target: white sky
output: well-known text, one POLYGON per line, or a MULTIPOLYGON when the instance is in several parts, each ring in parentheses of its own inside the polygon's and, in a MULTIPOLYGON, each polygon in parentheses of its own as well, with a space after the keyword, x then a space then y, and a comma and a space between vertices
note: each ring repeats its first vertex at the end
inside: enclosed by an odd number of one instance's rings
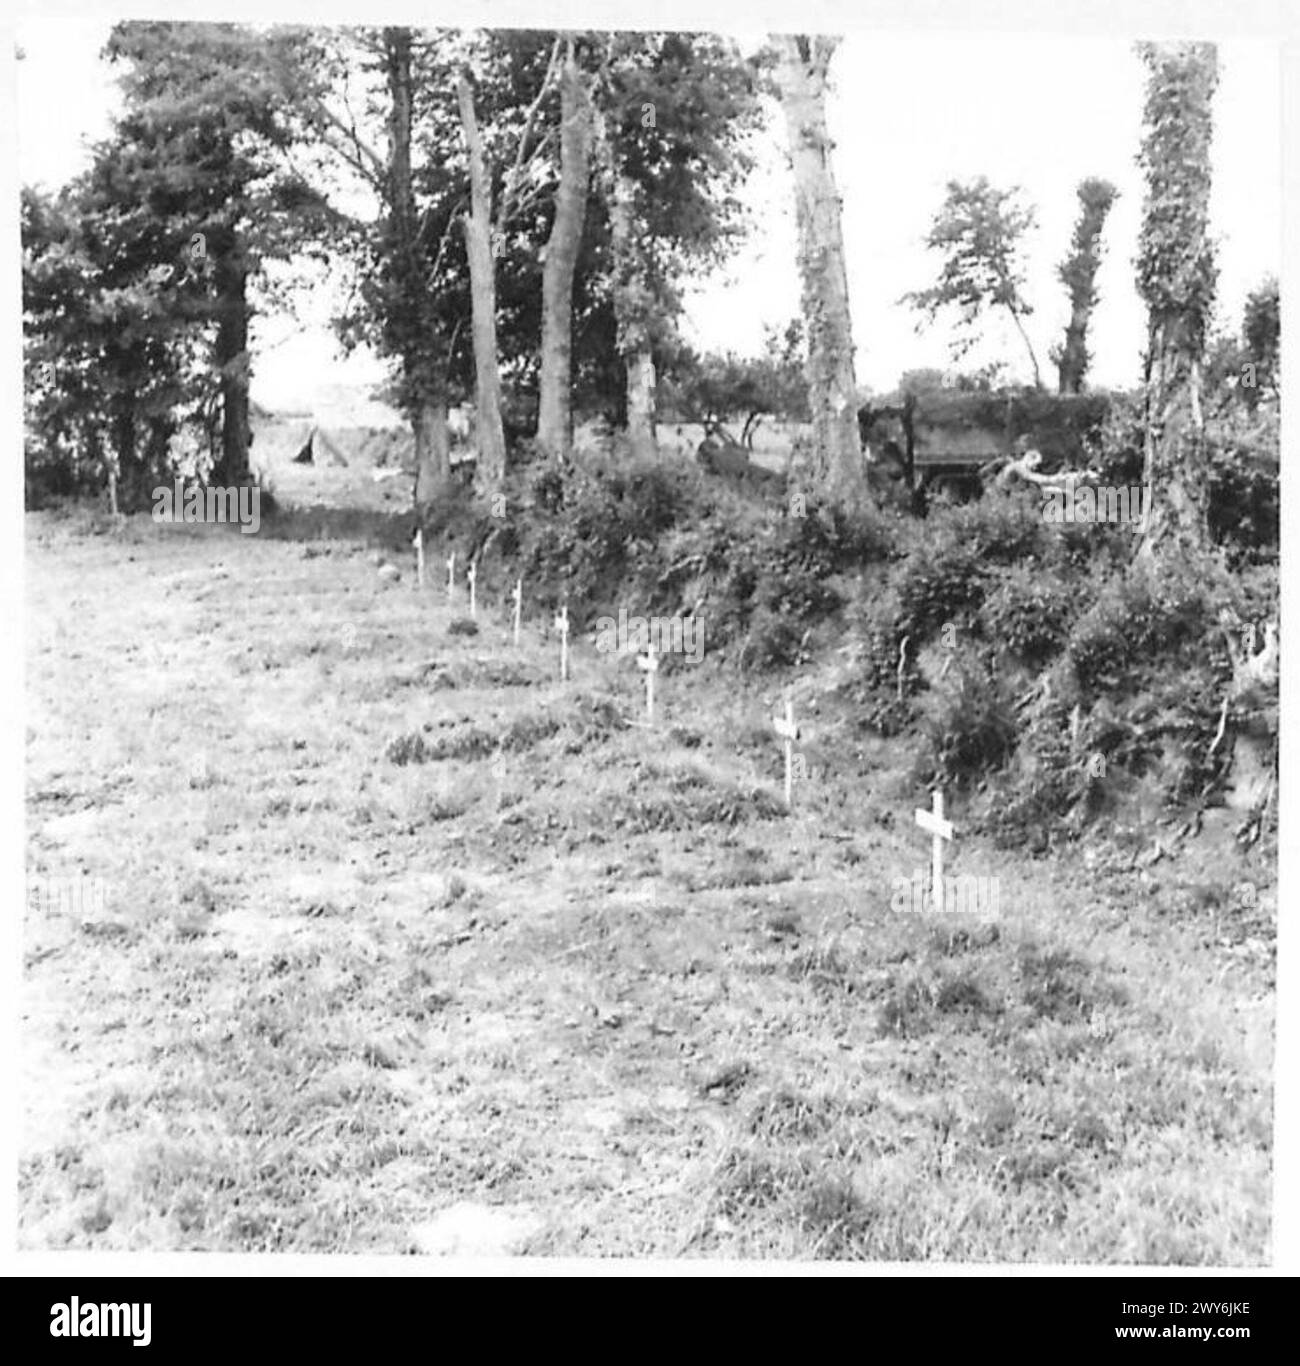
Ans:
MULTIPOLYGON (((1122 193, 1105 227, 1106 256, 1098 280, 1101 298, 1090 336, 1097 382, 1134 383, 1145 338, 1144 310, 1135 290, 1133 266, 1141 214, 1142 180, 1134 159, 1140 139, 1144 70, 1128 43, 1106 38, 926 34, 849 35, 833 60, 835 92, 829 107, 835 170, 844 204, 844 226, 859 380, 879 390, 891 387, 905 369, 949 366, 948 331, 942 322, 918 336, 916 315, 896 302, 905 291, 932 284, 939 263, 921 246, 947 181, 985 174, 998 186, 1020 185, 1038 210, 1039 225, 1030 242, 1027 297, 1036 310, 1027 327, 1048 383, 1055 381, 1046 350, 1063 332, 1068 310, 1054 267, 1066 253, 1076 214, 1075 186, 1089 174, 1112 180, 1122 193)), ((1280 273, 1281 228, 1279 49, 1268 42, 1221 43, 1222 77, 1215 105, 1213 227, 1221 241, 1219 298, 1235 328, 1245 296, 1267 272, 1280 273)), ((792 207, 786 169, 774 154, 753 198, 762 231, 731 269, 733 283, 713 282, 696 300, 691 319, 702 342, 748 350, 763 324, 792 316, 798 307, 792 207)), ((1028 361, 1010 323, 991 328, 963 367, 1006 358, 1014 376, 1029 379, 1028 361)))
MULTIPOLYGON (((1053 270, 1069 246, 1079 180, 1091 174, 1111 179, 1122 192, 1106 228, 1107 255, 1099 278, 1101 297, 1091 336, 1096 382, 1124 384, 1137 380, 1145 317, 1132 278, 1143 186, 1134 161, 1139 139, 1143 70, 1127 41, 1095 37, 882 32, 850 34, 835 56, 830 114, 844 218, 859 381, 878 390, 890 388, 904 369, 950 365, 947 329, 941 324, 918 335, 915 315, 897 303, 902 292, 930 284, 936 268, 921 245, 947 180, 985 174, 997 185, 1019 184, 1040 215, 1029 253, 1028 297, 1037 310, 1027 324, 1048 384, 1055 380, 1046 352, 1065 327, 1066 304, 1053 270)), ((1281 235, 1279 62, 1277 45, 1259 39, 1220 43, 1222 77, 1215 105, 1213 221, 1220 243, 1220 312, 1235 330, 1246 293, 1267 273, 1280 273, 1281 235)), ((61 184, 85 164, 87 142, 106 134, 117 91, 97 55, 109 28, 103 21, 25 22, 18 34, 27 59, 18 65, 19 161, 22 180, 61 184)), ((784 124, 774 119, 748 197, 753 213, 753 237, 726 270, 691 296, 686 330, 702 346, 751 352, 759 348, 763 323, 784 323, 798 308, 791 191, 783 153, 784 124)), ((255 395, 272 406, 309 406, 319 386, 380 379, 383 368, 362 358, 341 364, 326 325, 330 294, 318 290, 300 322, 267 318, 259 329, 265 352, 255 358, 255 395)), ((1021 345, 1009 326, 991 326, 964 366, 1005 358, 1013 377, 1029 377, 1021 345)))

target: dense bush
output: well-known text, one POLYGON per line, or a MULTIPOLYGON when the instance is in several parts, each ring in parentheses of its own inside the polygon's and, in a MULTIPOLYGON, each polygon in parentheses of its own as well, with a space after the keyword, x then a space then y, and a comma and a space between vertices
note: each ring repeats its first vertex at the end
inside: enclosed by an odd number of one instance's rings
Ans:
MULTIPOLYGON (((848 692, 862 704, 868 724, 886 734, 897 733, 912 717, 912 698, 924 689, 917 658, 923 647, 951 627, 953 644, 996 635, 982 606, 1009 566, 1021 561, 1025 584, 1032 585, 1035 575, 1052 576, 1040 563, 1050 538, 1036 503, 998 493, 971 505, 937 509, 923 522, 908 521, 894 539, 898 560, 861 586, 851 618, 848 692)), ((1053 589, 1053 604, 1068 591, 1060 586, 1053 589)), ((1027 644, 1030 626, 1022 628, 1027 644)))
POLYGON ((1207 452, 1210 468, 1208 523, 1215 540, 1225 546, 1234 562, 1277 558, 1279 542, 1280 512, 1279 466, 1280 437, 1278 407, 1274 404, 1259 404, 1253 411, 1243 405, 1234 405, 1226 414, 1207 423, 1207 452))
POLYGON ((767 667, 795 663, 810 628, 837 612, 844 600, 835 577, 890 553, 890 533, 874 512, 815 508, 800 516, 760 488, 722 485, 686 462, 588 457, 565 467, 533 468, 513 476, 509 504, 517 507, 519 566, 543 599, 567 597, 576 624, 636 603, 638 611, 671 614, 679 611, 703 615, 711 649, 748 638, 741 656, 748 666, 767 667))
POLYGON ((1050 548, 1050 533, 1056 529, 1044 523, 1041 500, 1036 494, 1029 497, 992 488, 984 497, 972 503, 938 509, 920 526, 921 549, 928 544, 937 546, 958 545, 968 548, 979 558, 991 564, 1011 564, 1042 555, 1050 548))
POLYGON ((863 724, 885 736, 899 733, 912 719, 912 698, 923 684, 917 666, 917 652, 911 649, 897 593, 892 584, 873 581, 861 585, 849 612, 850 627, 844 651, 846 671, 842 690, 858 704, 863 724), (909 649, 901 648, 907 639, 909 649))
POLYGON ((792 666, 804 659, 807 630, 799 622, 778 614, 768 607, 760 606, 752 615, 742 655, 745 666, 761 669, 792 666))
POLYGON ((1264 564, 1232 570, 1213 554, 1195 565, 1133 565, 1133 532, 1097 525, 1047 526, 1035 498, 1011 495, 936 512, 900 537, 900 558, 865 578, 855 593, 846 648, 846 692, 859 702, 864 722, 887 736, 913 727, 918 734, 915 777, 961 787, 979 781, 989 827, 1006 838, 1036 844, 1057 835, 1072 837, 1100 813, 1140 792, 1173 803, 1202 800, 1224 773, 1226 746, 1211 747, 1232 673, 1224 623, 1255 623, 1276 610, 1276 573, 1264 564), (952 665, 944 663, 940 642, 956 649, 952 665))
POLYGON ((1003 571, 994 590, 984 599, 979 616, 982 632, 988 640, 1020 662, 1032 666, 1041 666, 1060 651, 1068 637, 1081 595, 1078 588, 1047 572, 1043 567, 1017 565, 1003 571))
POLYGON ((654 559, 655 545, 665 532, 702 502, 697 476, 689 467, 655 462, 591 458, 563 468, 526 466, 515 472, 507 492, 507 505, 515 514, 520 569, 543 598, 570 600, 576 621, 606 611, 617 599, 630 567, 654 559))
POLYGON ((1106 580, 1070 629, 1065 649, 1043 678, 1039 700, 1026 711, 1014 758, 994 784, 990 823, 1000 836, 1013 841, 1077 834, 1085 822, 1138 785, 1169 804, 1201 800, 1222 777, 1227 760, 1226 747, 1212 747, 1233 669, 1220 619, 1224 612, 1252 612, 1245 598, 1270 600, 1267 585, 1254 585, 1249 593, 1211 560, 1197 565, 1158 568, 1135 567, 1106 580))
POLYGON ((821 508, 802 517, 770 513, 750 523, 740 537, 713 524, 701 526, 695 552, 706 565, 710 631, 719 642, 746 635, 745 664, 759 667, 797 663, 809 629, 837 612, 845 602, 837 576, 886 556, 890 538, 871 512, 859 514, 821 508))
POLYGON ((935 547, 931 553, 919 546, 899 568, 894 579, 901 615, 900 626, 917 646, 941 627, 981 604, 987 585, 987 570, 977 553, 968 546, 952 543, 935 547))
POLYGON ((1042 851, 1052 833, 1077 833, 1083 820, 1094 813, 1104 790, 1107 755, 1098 766, 1089 752, 1073 739, 1070 708, 1057 698, 1043 707, 1019 736, 1013 761, 996 785, 990 801, 989 827, 996 836, 1010 844, 1027 844, 1032 851, 1042 851))
POLYGON ((1215 626, 1217 607, 1227 602, 1222 582, 1217 594, 1209 587, 1204 566, 1161 571, 1137 569, 1109 582, 1075 624, 1068 641, 1068 652, 1075 676, 1086 697, 1120 688, 1128 671, 1167 668, 1177 663, 1184 646, 1198 645, 1197 653, 1205 652, 1204 634, 1215 626))
POLYGON ((62 499, 92 496, 102 480, 99 468, 90 468, 71 459, 48 458, 36 452, 29 445, 25 454, 25 506, 28 511, 46 508, 62 499))
POLYGON ((973 779, 999 766, 1016 746, 1017 724, 1011 701, 1000 678, 989 669, 977 653, 964 658, 922 699, 919 711, 923 747, 918 776, 961 788, 973 779))

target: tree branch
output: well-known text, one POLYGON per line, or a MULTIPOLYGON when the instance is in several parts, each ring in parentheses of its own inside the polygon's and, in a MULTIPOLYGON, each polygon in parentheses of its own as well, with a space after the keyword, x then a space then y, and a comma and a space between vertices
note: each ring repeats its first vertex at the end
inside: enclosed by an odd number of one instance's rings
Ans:
POLYGON ((558 71, 563 39, 558 36, 553 43, 545 75, 537 95, 526 112, 518 144, 514 163, 505 179, 499 204, 495 232, 501 233, 509 220, 514 207, 512 202, 517 191, 519 177, 525 162, 525 149, 538 113, 551 88, 558 71))
POLYGON ((354 123, 347 123, 321 100, 316 99, 312 101, 317 111, 327 123, 339 131, 346 141, 351 143, 355 153, 350 154, 335 142, 326 140, 328 145, 345 157, 347 161, 373 184, 382 184, 387 174, 387 169, 384 160, 362 141, 354 123))

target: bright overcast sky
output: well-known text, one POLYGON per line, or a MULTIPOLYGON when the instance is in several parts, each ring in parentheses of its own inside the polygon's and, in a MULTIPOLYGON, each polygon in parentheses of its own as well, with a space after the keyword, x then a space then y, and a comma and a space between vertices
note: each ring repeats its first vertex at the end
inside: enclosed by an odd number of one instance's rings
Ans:
MULTIPOLYGON (((1040 216, 1030 247, 1027 295, 1035 310, 1028 327, 1048 383, 1055 381, 1046 353, 1065 327, 1066 305, 1054 268, 1066 251, 1076 210, 1075 187, 1087 175, 1111 179, 1122 193, 1106 227, 1107 256, 1099 278, 1101 298, 1091 337, 1096 382, 1128 385, 1138 378, 1145 320, 1132 278, 1143 187, 1134 160, 1140 136, 1143 70, 1129 43, 1103 38, 883 32, 846 37, 831 66, 835 89, 829 111, 841 192, 859 381, 879 391, 891 387, 906 368, 949 366, 949 334, 942 325, 917 335, 914 315, 897 303, 902 292, 930 284, 936 269, 921 244, 948 179, 986 175, 998 186, 1020 185, 1040 216)), ((1221 80, 1215 104, 1213 228, 1220 241, 1220 312, 1235 331, 1245 296, 1267 273, 1280 274, 1281 234, 1279 65, 1277 46, 1260 40, 1221 43, 1221 80)), ((106 134, 117 92, 98 57, 108 25, 59 21, 21 26, 18 38, 27 56, 18 68, 20 172, 24 181, 58 185, 84 166, 86 141, 106 134)), ((782 324, 799 308, 790 184, 783 159, 784 125, 774 122, 747 198, 753 211, 752 237, 729 268, 690 299, 688 333, 703 347, 756 352, 764 323, 782 324)), ((260 335, 275 348, 255 358, 254 395, 271 406, 308 405, 317 385, 377 379, 376 365, 339 363, 326 324, 329 297, 319 291, 309 306, 308 325, 267 319, 260 335)), ((1005 359, 1015 379, 1029 376, 1022 345, 1009 327, 991 327, 965 366, 1005 359)))

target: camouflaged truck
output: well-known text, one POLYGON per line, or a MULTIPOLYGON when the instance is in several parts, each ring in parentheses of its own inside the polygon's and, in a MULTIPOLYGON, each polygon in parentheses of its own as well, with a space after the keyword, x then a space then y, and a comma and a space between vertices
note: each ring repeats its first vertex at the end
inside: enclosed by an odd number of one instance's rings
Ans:
POLYGON ((923 513, 935 496, 964 502, 980 496, 990 479, 1012 458, 1020 442, 1041 451, 1043 470, 1086 466, 1109 407, 1109 395, 1059 396, 1043 392, 965 392, 956 390, 896 395, 864 405, 858 412, 859 430, 868 464, 881 477, 890 481, 916 513, 923 513))

